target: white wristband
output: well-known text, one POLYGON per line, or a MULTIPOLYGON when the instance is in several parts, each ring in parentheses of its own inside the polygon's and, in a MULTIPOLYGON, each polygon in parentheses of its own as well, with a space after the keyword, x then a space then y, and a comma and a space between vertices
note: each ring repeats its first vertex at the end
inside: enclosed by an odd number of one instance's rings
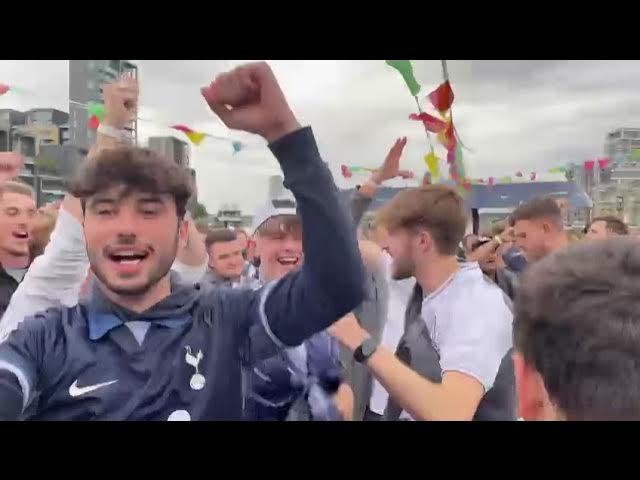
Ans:
POLYGON ((107 136, 118 140, 122 142, 131 143, 131 135, 125 130, 121 130, 102 123, 98 127, 97 131, 99 134, 107 136))

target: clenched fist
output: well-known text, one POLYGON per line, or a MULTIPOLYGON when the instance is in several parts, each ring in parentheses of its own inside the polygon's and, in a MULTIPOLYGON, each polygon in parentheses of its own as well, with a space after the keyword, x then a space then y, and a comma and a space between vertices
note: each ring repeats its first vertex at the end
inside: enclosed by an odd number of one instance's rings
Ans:
POLYGON ((117 82, 103 86, 103 95, 105 107, 105 115, 103 121, 106 125, 119 129, 123 129, 132 123, 137 114, 139 91, 137 80, 130 75, 124 74, 117 82))
POLYGON ((300 128, 299 124, 290 108, 282 91, 269 65, 265 61, 241 66, 229 72, 221 74, 208 86, 201 89, 202 94, 213 112, 217 114, 226 126, 232 129, 241 130, 260 135, 270 143, 300 128))
POLYGON ((19 153, 13 152, 0 152, 0 186, 3 182, 12 180, 19 175, 24 163, 24 158, 19 153))

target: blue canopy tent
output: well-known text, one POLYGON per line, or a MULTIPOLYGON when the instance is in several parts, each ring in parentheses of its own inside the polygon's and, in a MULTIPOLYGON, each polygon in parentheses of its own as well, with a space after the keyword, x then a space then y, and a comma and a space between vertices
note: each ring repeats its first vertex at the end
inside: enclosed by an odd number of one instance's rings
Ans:
MULTIPOLYGON (((529 182, 502 184, 497 184, 491 187, 484 185, 473 185, 465 199, 473 214, 474 220, 474 231, 477 231, 478 215, 478 209, 512 209, 534 197, 542 195, 548 195, 560 198, 566 198, 572 207, 589 209, 593 208, 593 201, 580 186, 570 181, 562 182, 529 182)), ((374 211, 394 196, 401 188, 380 187, 377 191, 376 195, 369 209, 374 211)), ((354 190, 350 189, 341 192, 344 197, 346 203, 354 190)))

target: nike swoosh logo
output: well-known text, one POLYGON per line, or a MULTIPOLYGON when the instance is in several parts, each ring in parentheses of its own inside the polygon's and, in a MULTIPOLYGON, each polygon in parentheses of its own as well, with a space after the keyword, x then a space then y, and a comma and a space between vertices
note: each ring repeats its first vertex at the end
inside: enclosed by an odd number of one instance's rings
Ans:
POLYGON ((71 397, 78 397, 109 385, 113 384, 117 382, 117 380, 111 381, 89 386, 83 387, 77 387, 78 379, 69 387, 69 393, 71 397))

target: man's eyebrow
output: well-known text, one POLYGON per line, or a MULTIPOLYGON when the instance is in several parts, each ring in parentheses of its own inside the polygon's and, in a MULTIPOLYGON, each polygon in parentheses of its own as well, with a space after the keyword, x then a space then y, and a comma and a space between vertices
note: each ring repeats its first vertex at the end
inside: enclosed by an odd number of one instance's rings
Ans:
POLYGON ((103 195, 96 195, 89 199, 88 204, 90 205, 94 205, 100 203, 110 203, 112 204, 117 202, 117 198, 116 200, 113 196, 103 195))

